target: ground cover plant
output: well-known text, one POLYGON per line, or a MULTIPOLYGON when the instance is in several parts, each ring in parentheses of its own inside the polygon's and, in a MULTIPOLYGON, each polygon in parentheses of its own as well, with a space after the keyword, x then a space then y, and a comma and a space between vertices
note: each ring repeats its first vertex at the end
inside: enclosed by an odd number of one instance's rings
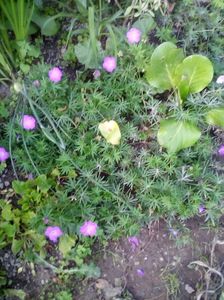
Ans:
MULTIPOLYGON (((221 1, 206 2, 185 0, 181 3, 156 1, 59 1, 15 1, 2 1, 0 11, 3 22, 0 50, 1 82, 10 84, 10 92, 0 102, 0 177, 5 178, 7 170, 12 170, 12 177, 6 194, 2 182, 0 198, 0 248, 31 264, 42 264, 56 274, 65 285, 65 289, 58 292, 57 299, 72 299, 72 289, 68 288, 71 278, 96 278, 100 276, 100 268, 90 260, 97 242, 99 247, 105 247, 111 239, 116 240, 125 236, 133 247, 139 246, 137 236, 143 227, 157 221, 161 218, 165 219, 173 235, 177 236, 171 224, 178 222, 182 223, 197 215, 202 216, 205 223, 215 227, 223 213, 223 159, 224 155, 223 122, 223 79, 221 64, 223 60, 221 30, 223 13, 221 1), (44 48, 48 38, 55 46, 54 56, 49 59, 44 48), (189 18, 190 22, 185 25, 184 18, 189 18), (183 16, 187 8, 188 14, 183 16)), ((178 299, 179 288, 174 275, 164 272, 162 278, 167 281, 174 299, 178 299)), ((23 291, 4 287, 2 295, 25 298, 23 291)), ((2 287, 6 285, 4 269, 0 278, 2 287)), ((144 270, 138 269, 138 276, 144 276, 144 270)))

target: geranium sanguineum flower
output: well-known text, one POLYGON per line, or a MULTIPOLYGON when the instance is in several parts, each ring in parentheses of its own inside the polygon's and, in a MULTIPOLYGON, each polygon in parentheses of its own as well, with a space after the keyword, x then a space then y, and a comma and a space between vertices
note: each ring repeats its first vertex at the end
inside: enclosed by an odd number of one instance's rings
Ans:
POLYGON ((36 128, 36 120, 33 116, 29 115, 24 115, 21 120, 21 126, 26 130, 32 130, 36 128))
POLYGON ((220 84, 224 84, 224 75, 222 75, 217 78, 216 83, 220 84))
POLYGON ((142 33, 141 32, 139 29, 133 27, 133 28, 130 29, 126 34, 127 39, 129 44, 136 44, 140 42, 142 33))
POLYGON ((103 61, 103 65, 102 65, 105 70, 110 73, 111 73, 115 70, 117 66, 116 57, 110 56, 106 56, 108 57, 105 57, 103 61))
POLYGON ((0 162, 2 162, 6 161, 9 157, 9 153, 4 147, 0 147, 0 162))
POLYGON ((59 228, 61 227, 55 226, 48 226, 45 231, 45 236, 51 241, 55 243, 57 242, 59 237, 63 235, 63 233, 61 229, 59 228))
POLYGON ((222 157, 224 157, 224 144, 223 146, 222 144, 218 150, 218 154, 222 157))
POLYGON ((98 226, 95 222, 89 221, 85 221, 83 225, 80 228, 80 233, 84 236, 88 236, 92 237, 92 236, 96 235, 97 230, 98 226))
POLYGON ((57 83, 61 81, 62 77, 62 71, 57 67, 55 67, 51 69, 48 73, 49 78, 52 82, 57 83))

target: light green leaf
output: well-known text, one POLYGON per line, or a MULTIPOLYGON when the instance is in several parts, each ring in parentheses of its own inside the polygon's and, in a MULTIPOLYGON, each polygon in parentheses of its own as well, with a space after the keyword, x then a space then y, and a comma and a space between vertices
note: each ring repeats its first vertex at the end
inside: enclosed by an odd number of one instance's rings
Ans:
POLYGON ((132 26, 133 27, 139 29, 143 35, 147 34, 148 32, 154 28, 156 24, 155 23, 152 17, 148 15, 149 16, 146 16, 137 20, 132 26))
POLYGON ((26 296, 26 294, 23 290, 19 289, 21 290, 13 289, 5 289, 4 294, 6 295, 4 296, 12 297, 16 297, 21 300, 25 300, 26 296))
POLYGON ((13 219, 14 215, 11 209, 12 208, 10 204, 6 204, 2 210, 2 218, 7 221, 11 221, 13 219))
POLYGON ((187 94, 192 93, 197 93, 201 91, 212 81, 213 75, 213 68, 212 64, 208 58, 204 56, 200 55, 191 55, 183 60, 183 61, 176 69, 176 84, 179 90, 182 99, 186 98, 187 94))
POLYGON ((206 120, 209 125, 220 126, 220 127, 224 127, 224 108, 216 108, 218 109, 213 109, 208 112, 206 116, 206 120))
POLYGON ((200 130, 193 124, 189 122, 185 121, 178 121, 174 119, 167 119, 169 120, 164 120, 161 122, 159 130, 157 136, 159 144, 163 147, 167 149, 169 153, 173 153, 177 152, 182 149, 190 147, 195 144, 198 140, 200 138, 201 134, 200 130))
POLYGON ((19 240, 13 239, 12 245, 11 248, 14 255, 15 255, 20 251, 22 247, 24 242, 23 240, 19 240))
POLYGON ((121 135, 120 130, 118 125, 115 121, 111 120, 110 121, 106 121, 99 124, 99 127, 98 125, 99 130, 103 136, 107 141, 109 143, 114 144, 112 145, 117 145, 120 143, 121 135))
POLYGON ((41 30, 41 34, 47 36, 51 36, 55 35, 58 31, 59 29, 59 25, 55 20, 55 16, 48 16, 42 15, 39 11, 35 10, 32 16, 32 20, 41 30))
POLYGON ((169 42, 163 43, 155 49, 151 57, 150 64, 146 69, 146 77, 149 83, 153 86, 163 91, 168 90, 175 87, 175 73, 176 67, 184 60, 184 55, 182 49, 178 49, 173 43, 169 42))
POLYGON ((98 68, 100 65, 100 57, 101 47, 99 42, 97 42, 97 56, 94 52, 92 46, 91 48, 91 44, 90 40, 88 40, 83 43, 80 43, 75 46, 75 53, 78 60, 81 64, 85 65, 86 68, 95 69, 93 68, 98 68))
POLYGON ((4 229, 3 230, 8 237, 10 238, 14 237, 14 236, 16 232, 16 227, 14 223, 13 225, 6 222, 3 223, 0 223, 0 229, 4 229))
POLYGON ((60 252, 62 253, 64 257, 71 251, 71 249, 75 244, 76 243, 76 239, 66 234, 60 237, 59 248, 60 252))

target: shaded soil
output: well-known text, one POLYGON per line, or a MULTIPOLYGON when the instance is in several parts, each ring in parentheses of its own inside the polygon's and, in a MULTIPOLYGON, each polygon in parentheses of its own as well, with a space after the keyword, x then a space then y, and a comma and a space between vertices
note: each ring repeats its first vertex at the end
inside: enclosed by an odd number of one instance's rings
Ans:
MULTIPOLYGON (((30 265, 22 263, 18 258, 14 258, 9 250, 1 254, 0 264, 4 269, 8 271, 8 276, 12 283, 12 287, 18 289, 23 289, 27 295, 26 299, 56 299, 60 285, 64 286, 63 290, 67 289, 71 291, 74 300, 102 300, 117 299, 151 300, 156 299, 160 300, 173 299, 195 299, 198 292, 204 289, 204 274, 205 269, 201 267, 194 268, 190 268, 189 265, 192 261, 200 261, 209 265, 211 256, 212 246, 212 241, 216 235, 221 241, 224 234, 221 222, 219 231, 216 229, 203 228, 204 220, 203 215, 190 220, 177 229, 169 228, 168 224, 162 220, 142 230, 138 237, 139 244, 136 248, 129 242, 127 238, 123 238, 115 242, 110 242, 108 246, 102 250, 102 247, 96 247, 95 252, 91 258, 101 268, 101 278, 96 280, 88 280, 78 281, 74 277, 68 284, 43 265, 37 265, 32 272, 30 265), (18 268, 20 271, 18 275, 18 268)), ((213 259, 213 267, 219 270, 220 266, 224 263, 224 245, 217 245, 212 255, 213 259)), ((210 299, 220 299, 211 297, 210 299)))
MULTIPOLYGON (((198 290, 203 288, 203 267, 197 270, 193 268, 189 268, 189 264, 193 261, 198 260, 205 262, 209 265, 212 243, 215 235, 219 236, 221 240, 223 233, 219 233, 215 230, 208 230, 208 228, 202 228, 202 223, 200 218, 194 218, 187 222, 184 227, 185 232, 168 229, 167 225, 163 220, 147 228, 143 229, 139 237, 140 245, 133 251, 129 241, 125 238, 117 242, 113 242, 105 249, 104 254, 100 253, 100 259, 98 259, 98 265, 102 271, 102 278, 105 279, 115 287, 118 278, 122 279, 122 287, 130 292, 135 300, 149 300, 156 299, 160 300, 171 299, 195 299, 198 290)), ((224 261, 224 246, 216 246, 214 267, 219 268, 224 261)), ((97 297, 97 289, 93 290, 87 288, 83 294, 75 298, 80 300, 95 299, 102 299, 97 297)))

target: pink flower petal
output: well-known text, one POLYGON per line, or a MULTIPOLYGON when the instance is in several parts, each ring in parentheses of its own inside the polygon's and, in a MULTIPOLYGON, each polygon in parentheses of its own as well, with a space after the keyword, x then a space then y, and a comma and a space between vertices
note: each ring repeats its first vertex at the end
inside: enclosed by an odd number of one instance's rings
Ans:
POLYGON ((3 147, 0 147, 0 162, 2 162, 6 161, 9 157, 10 156, 8 151, 3 147))
POLYGON ((80 233, 84 236, 88 236, 92 237, 92 236, 96 235, 97 230, 98 226, 95 222, 89 221, 85 221, 83 225, 80 228, 80 233))
POLYGON ((126 34, 127 39, 130 45, 131 44, 136 44, 140 42, 142 33, 141 32, 139 29, 133 27, 133 28, 130 29, 126 34))
POLYGON ((21 120, 21 123, 22 127, 26 130, 32 130, 36 128, 36 120, 33 116, 29 115, 24 115, 21 120))
POLYGON ((52 82, 57 83, 61 81, 62 77, 62 71, 57 67, 55 67, 51 69, 48 73, 49 78, 52 82))
POLYGON ((117 65, 116 58, 112 56, 109 56, 105 57, 103 61, 103 65, 102 65, 105 70, 110 73, 111 73, 116 69, 117 65))

